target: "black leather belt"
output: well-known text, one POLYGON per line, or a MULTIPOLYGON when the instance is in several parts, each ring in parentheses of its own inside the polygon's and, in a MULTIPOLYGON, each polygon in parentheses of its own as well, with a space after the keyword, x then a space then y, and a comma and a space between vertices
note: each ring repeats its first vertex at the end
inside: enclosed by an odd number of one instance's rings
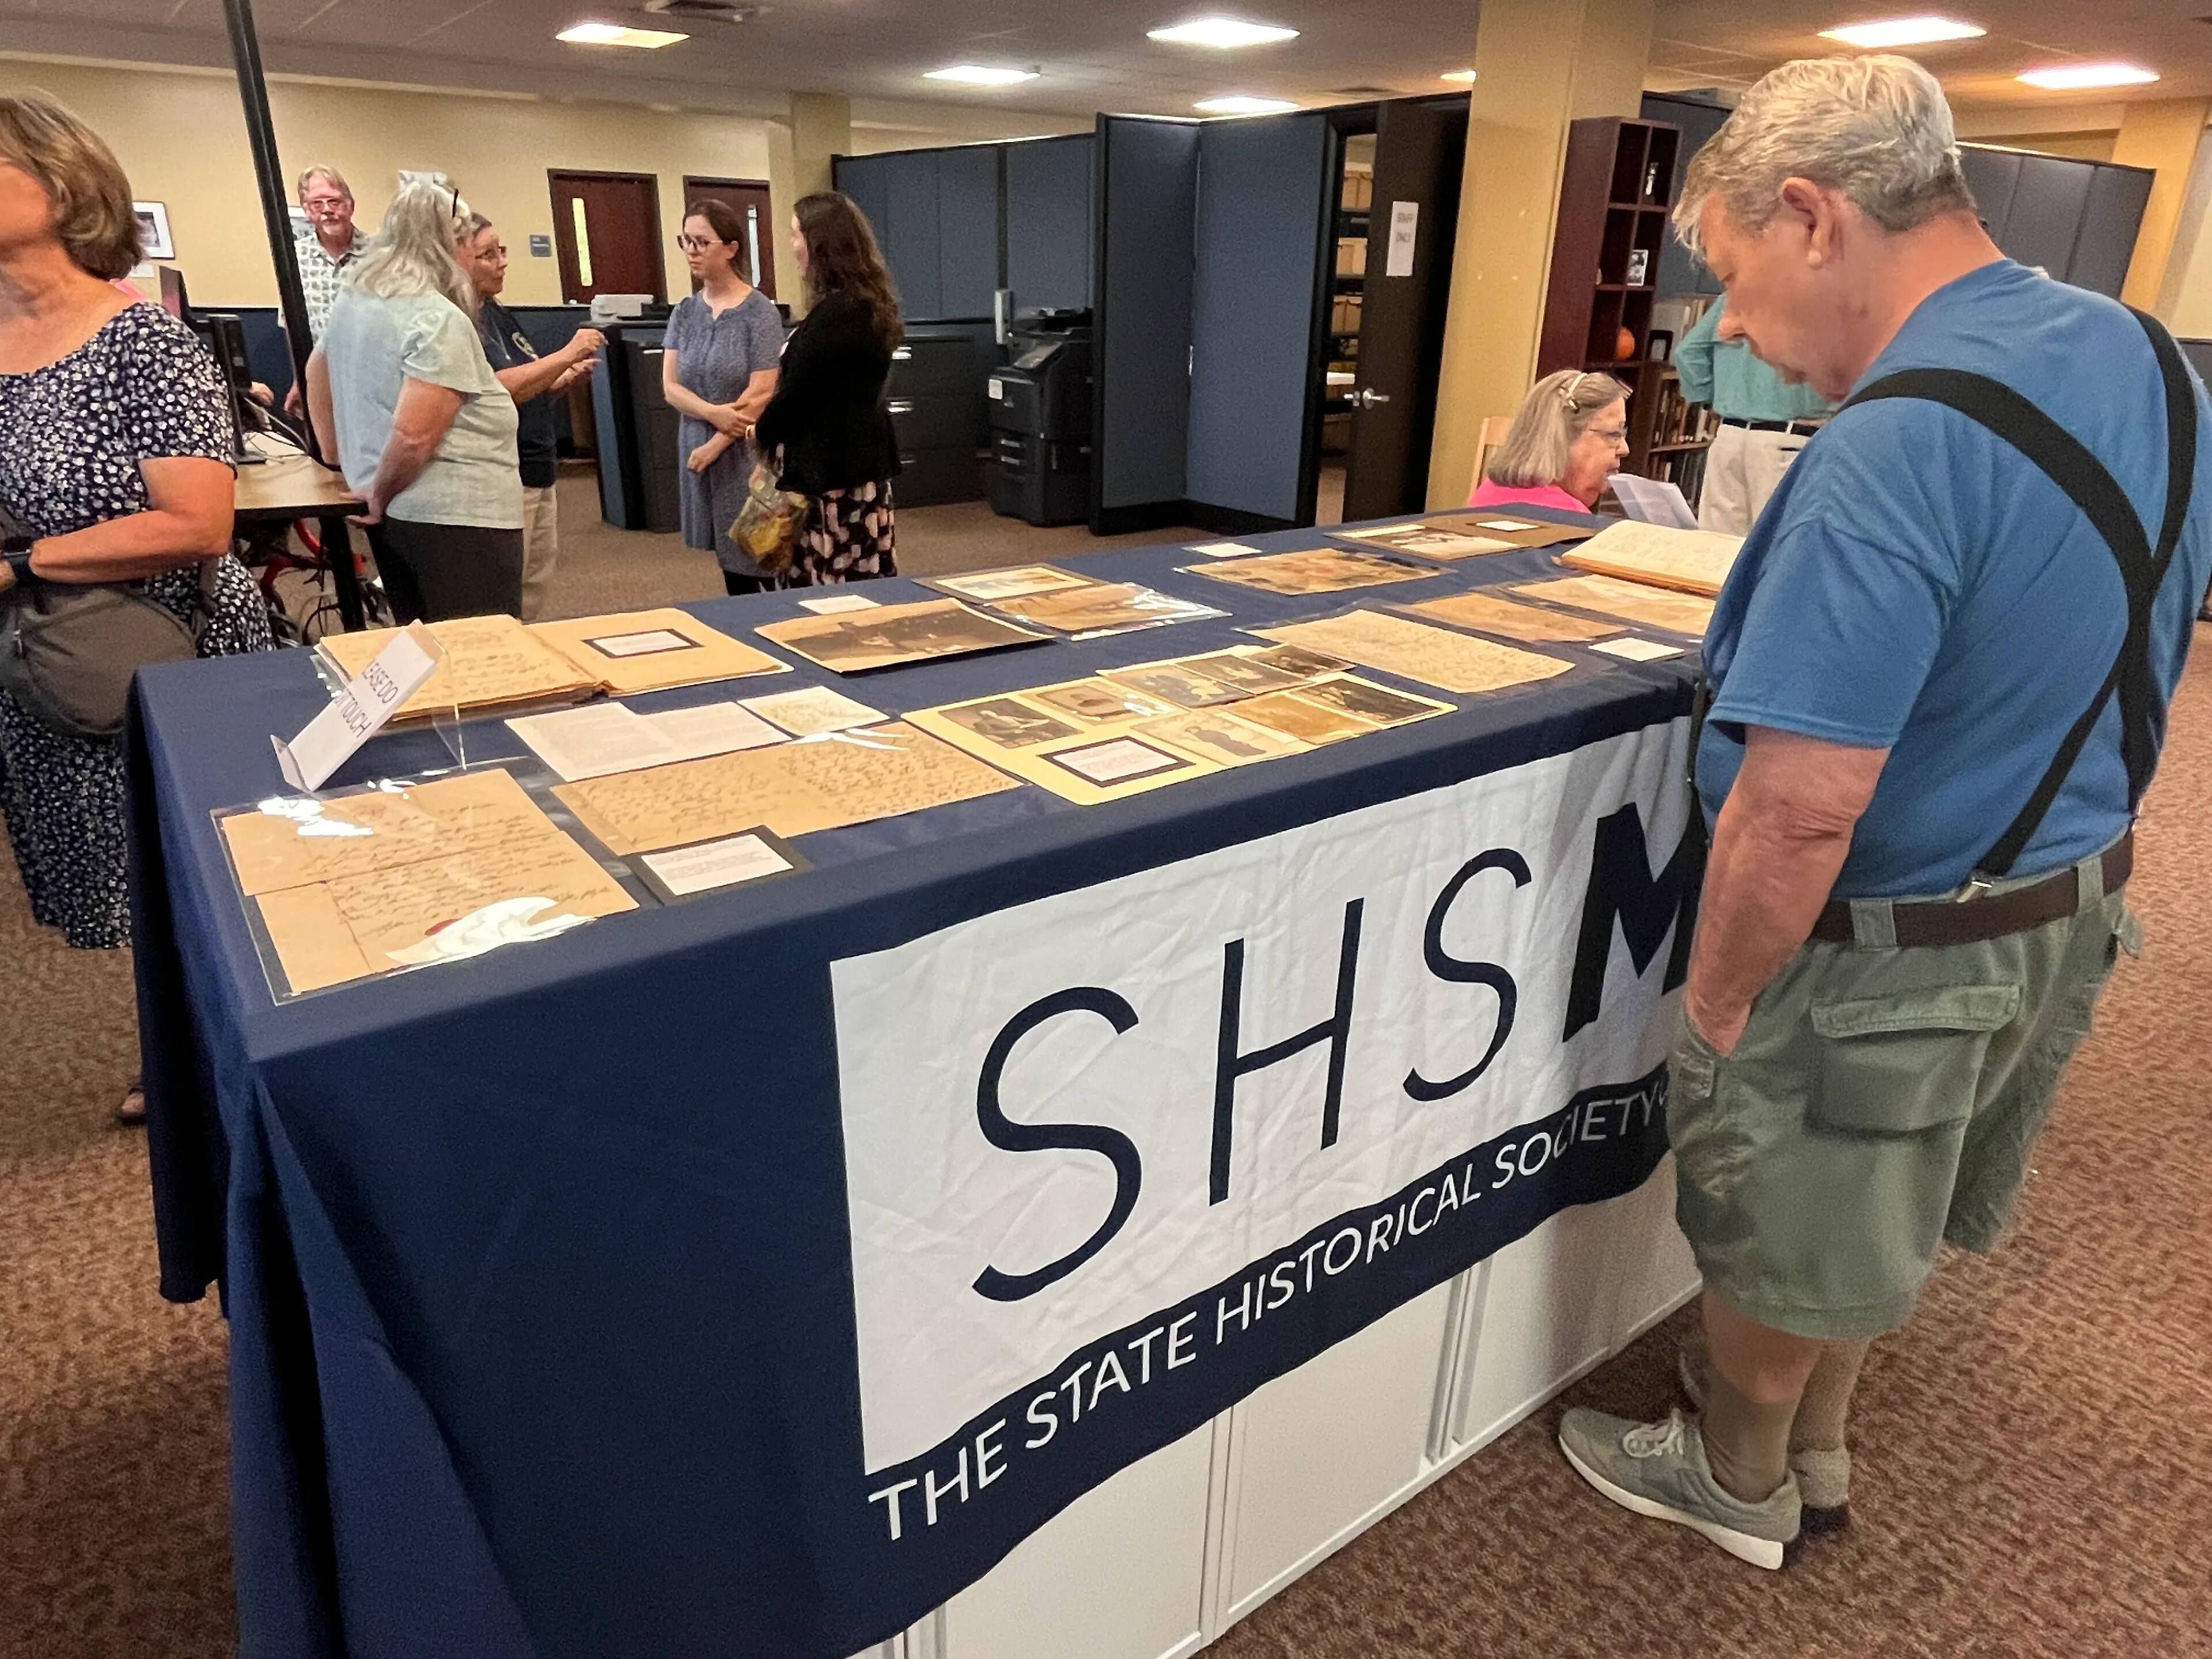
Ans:
POLYGON ((1720 417, 1723 424, 1757 431, 1778 432, 1808 435, 1818 430, 1824 422, 1820 420, 1803 420, 1781 421, 1723 416, 1720 417))
MULTIPOLYGON (((2070 866, 2041 880, 2002 893, 1960 899, 1898 902, 1893 907, 1896 945, 1902 947, 1944 945, 1986 941, 2027 931, 2072 915, 2080 908, 2079 881, 2074 866, 2070 866)), ((1850 942, 1856 937, 1850 902, 1832 900, 1822 910, 1810 937, 1823 942, 1850 942)), ((2133 872, 2132 829, 2102 855, 2104 892, 2118 892, 2133 872)))

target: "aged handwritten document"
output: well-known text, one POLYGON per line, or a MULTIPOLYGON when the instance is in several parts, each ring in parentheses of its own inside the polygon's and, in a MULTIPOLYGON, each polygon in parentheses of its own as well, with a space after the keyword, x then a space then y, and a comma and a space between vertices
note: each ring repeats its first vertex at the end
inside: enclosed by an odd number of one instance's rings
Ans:
POLYGON ((1485 693, 1542 680, 1570 671, 1567 662, 1380 612, 1357 609, 1342 616, 1254 631, 1268 639, 1307 647, 1458 693, 1485 693))
POLYGON ((707 625, 681 610, 671 607, 534 624, 529 630, 613 695, 626 695, 788 670, 773 657, 707 625))
POLYGON ((1601 575, 1587 575, 1516 586, 1514 592, 1684 635, 1702 635, 1711 625, 1714 607, 1712 600, 1601 575))
POLYGON ((878 723, 889 718, 885 714, 826 687, 805 687, 795 690, 746 699, 743 706, 793 735, 802 737, 878 723))
POLYGON ((411 965, 464 959, 501 945, 545 938, 596 917, 632 908, 635 902, 585 850, 553 824, 506 772, 491 769, 392 792, 374 792, 329 800, 278 798, 222 818, 221 828, 243 890, 258 908, 290 993, 300 994, 411 965))
POLYGON ((1612 524, 1589 540, 1559 556, 1564 564, 1603 574, 1711 598, 1717 596, 1741 550, 1742 538, 1702 531, 1682 529, 1630 520, 1612 524))
POLYGON ((1589 641, 1605 638, 1623 631, 1620 624, 1602 623, 1502 598, 1493 592, 1479 591, 1406 606, 1407 612, 1427 619, 1446 623, 1528 642, 1589 641))
MULTIPOLYGON (((427 624, 446 653, 444 663, 394 716, 395 721, 423 719, 459 708, 463 714, 535 702, 579 699, 591 695, 602 683, 512 617, 499 616, 450 619, 427 624)), ((315 648, 349 678, 360 673, 398 630, 375 629, 326 635, 315 648)))
POLYGON ((905 724, 891 724, 562 786, 554 793, 592 833, 619 856, 688 844, 760 826, 787 838, 971 799, 1018 787, 1014 780, 946 743, 905 724))

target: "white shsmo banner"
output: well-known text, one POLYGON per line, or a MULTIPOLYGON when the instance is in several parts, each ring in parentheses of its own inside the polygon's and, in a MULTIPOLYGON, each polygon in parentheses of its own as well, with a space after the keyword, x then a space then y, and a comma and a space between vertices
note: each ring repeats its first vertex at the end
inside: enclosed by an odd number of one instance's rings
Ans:
MULTIPOLYGON (((1685 834, 1686 720, 1674 720, 1526 764, 982 916, 883 952, 832 964, 866 1465, 872 1474, 921 1455, 1087 1342, 1130 1327, 1512 1130, 1559 1113, 1579 1091, 1645 1075, 1662 1061, 1673 894, 1658 878, 1685 834)), ((1217 1333, 1195 1329, 1130 1348, 1127 1365, 1167 1366, 1217 1333)), ((1524 1158, 1498 1155, 1504 1180, 1541 1160, 1533 1141, 1524 1158)), ((1314 1255, 1304 1273, 1338 1270, 1314 1255)))

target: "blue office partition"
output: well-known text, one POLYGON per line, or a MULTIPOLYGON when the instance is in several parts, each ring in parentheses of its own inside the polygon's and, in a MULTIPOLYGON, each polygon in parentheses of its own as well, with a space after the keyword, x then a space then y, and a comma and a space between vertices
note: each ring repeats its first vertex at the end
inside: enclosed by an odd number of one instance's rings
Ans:
POLYGON ((1193 256, 1200 131, 1197 123, 1163 118, 1101 115, 1096 134, 1098 190, 1108 232, 1099 237, 1095 292, 1097 415, 1094 428, 1094 529, 1111 527, 1104 515, 1179 506, 1184 498, 1192 327, 1193 256))
POLYGON ((1200 140, 1186 495, 1195 504, 1289 521, 1298 518, 1299 473, 1324 238, 1331 227, 1323 206, 1328 130, 1324 116, 1314 113, 1205 125, 1200 140))
POLYGON ((1017 309, 1085 307, 1091 304, 1093 262, 1093 137, 1082 135, 1011 143, 1005 147, 1006 280, 1017 309))

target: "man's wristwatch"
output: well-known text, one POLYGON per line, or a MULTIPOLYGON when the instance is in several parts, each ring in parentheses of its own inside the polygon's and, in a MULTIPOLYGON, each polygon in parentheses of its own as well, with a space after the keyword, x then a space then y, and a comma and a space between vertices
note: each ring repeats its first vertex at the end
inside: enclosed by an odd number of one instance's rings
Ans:
POLYGON ((40 538, 33 534, 16 534, 0 538, 0 562, 4 562, 13 577, 15 585, 23 586, 39 580, 30 567, 32 550, 40 538))

